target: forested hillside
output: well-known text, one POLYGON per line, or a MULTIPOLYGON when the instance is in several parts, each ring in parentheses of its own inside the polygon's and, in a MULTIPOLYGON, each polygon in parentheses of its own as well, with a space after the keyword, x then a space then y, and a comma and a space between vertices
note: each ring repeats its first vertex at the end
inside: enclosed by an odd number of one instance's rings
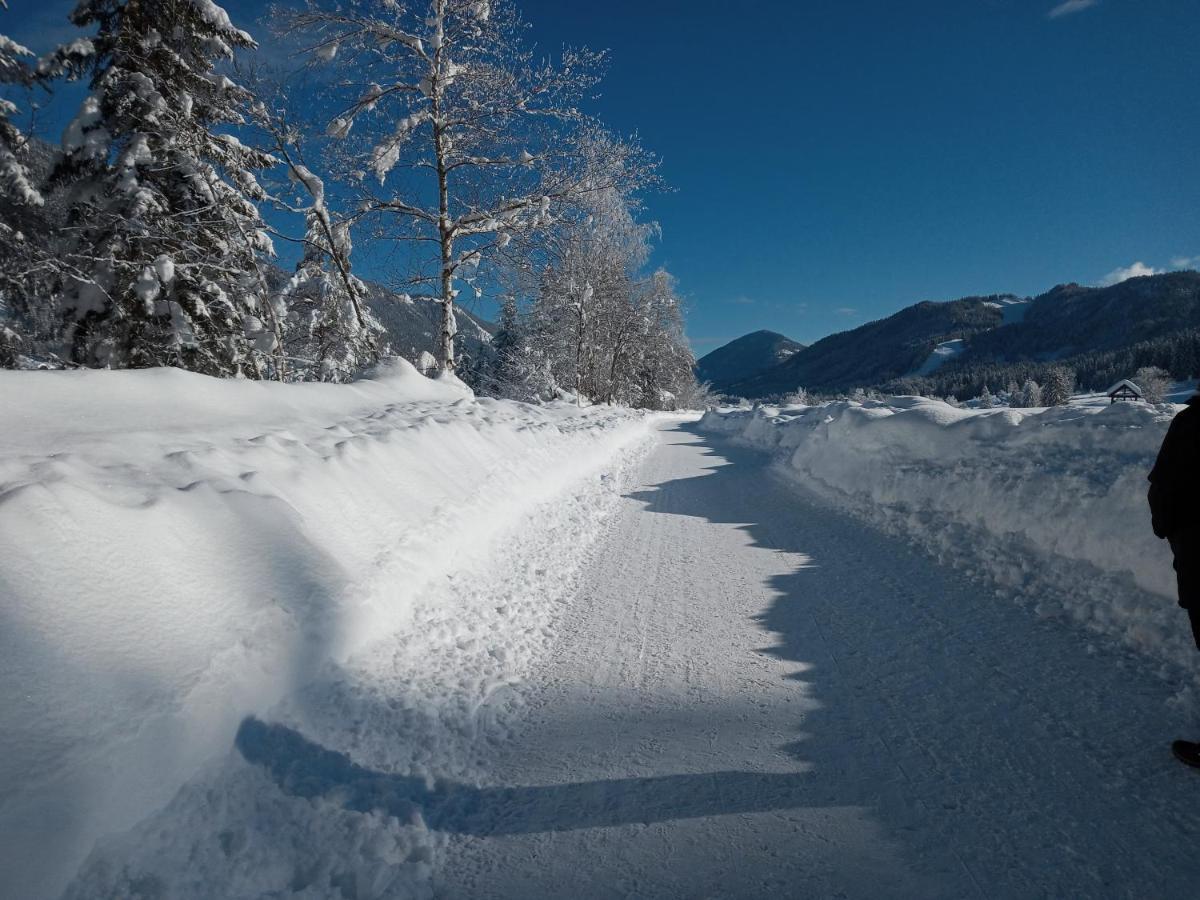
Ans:
POLYGON ((971 336, 963 353, 945 364, 931 377, 901 380, 892 385, 895 389, 975 397, 986 383, 994 390, 1012 382, 1023 384, 1028 378, 1043 383, 1051 367, 1065 368, 1073 372, 1081 389, 1101 390, 1145 367, 1159 367, 1178 380, 1194 378, 1200 365, 1200 272, 1186 271, 1130 279, 1112 286, 1097 288, 1073 284, 1060 286, 1032 300, 1023 321, 971 336))
POLYGON ((1183 271, 1133 278, 1108 287, 1059 286, 1035 298, 1023 301, 1011 295, 966 298, 943 303, 921 302, 887 318, 818 341, 777 366, 730 386, 728 392, 752 398, 777 396, 803 389, 819 393, 838 393, 860 388, 963 398, 978 396, 985 385, 994 390, 1031 380, 1044 384, 1053 369, 1071 372, 1081 388, 1100 390, 1144 367, 1159 367, 1178 380, 1195 377, 1200 363, 1200 272, 1183 271))
POLYGON ((946 303, 924 302, 909 307, 889 317, 823 339, 800 351, 778 366, 731 386, 730 391, 744 396, 757 397, 786 393, 801 388, 818 391, 836 391, 881 384, 916 370, 940 343, 973 335, 999 326, 1004 318, 995 297, 972 297, 946 303))
POLYGON ((797 352, 804 349, 804 345, 773 331, 761 330, 743 336, 714 350, 697 361, 696 372, 700 380, 711 384, 714 389, 720 391, 785 361, 797 352))

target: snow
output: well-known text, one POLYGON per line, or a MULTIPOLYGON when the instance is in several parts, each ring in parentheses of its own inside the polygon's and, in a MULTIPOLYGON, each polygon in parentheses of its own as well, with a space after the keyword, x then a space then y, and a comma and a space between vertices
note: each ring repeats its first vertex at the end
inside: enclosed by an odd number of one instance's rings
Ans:
POLYGON ((1187 836, 1200 827, 1188 773, 1167 754, 1195 652, 1170 592, 1169 560, 1146 533, 1142 476, 1169 420, 1166 408, 1084 403, 1061 409, 970 411, 915 397, 674 416, 477 400, 452 376, 427 379, 398 362, 351 386, 220 381, 175 371, 1 373, 0 428, 0 678, 21 688, 0 697, 0 885, 20 898, 402 897, 797 896, 892 897, 1190 895, 1200 867, 1187 836))
POLYGON ((963 339, 954 339, 937 345, 922 365, 913 373, 918 376, 926 376, 931 374, 952 358, 961 354, 965 348, 965 343, 963 339))
POLYGON ((1126 388, 1134 392, 1138 397, 1142 397, 1142 390, 1138 385, 1127 379, 1122 379, 1113 385, 1105 392, 1106 396, 1110 396, 1118 390, 1122 388, 1126 388))
MULTIPOLYGON (((963 353, 966 349, 965 339, 952 339, 938 344, 927 359, 911 374, 917 376, 927 376, 932 374, 944 364, 963 353)), ((994 301, 985 301, 983 305, 1000 310, 1002 318, 1000 327, 1022 322, 1032 301, 1027 298, 1000 298, 994 301)))
POLYGON ((702 427, 774 453, 790 475, 834 505, 921 546, 940 560, 987 582, 994 592, 1025 602, 1043 616, 1063 616, 1094 632, 1108 634, 1161 662, 1189 667, 1196 649, 1179 625, 1169 547, 1151 534, 1145 481, 1175 408, 1135 404, 1086 404, 1039 410, 967 410, 924 398, 896 397, 877 403, 837 402, 821 406, 709 412, 702 427))
MULTIPOLYGON (((503 705, 519 703, 526 713, 494 742, 478 784, 444 786, 427 795, 375 773, 370 807, 397 809, 397 795, 419 801, 449 840, 433 875, 434 896, 479 898, 638 897, 843 897, 847 898, 1192 896, 1200 865, 1188 836, 1200 825, 1194 798, 1194 773, 1171 761, 1167 743, 1181 723, 1156 665, 1055 619, 1037 619, 1016 604, 993 602, 984 586, 821 500, 763 453, 687 423, 668 424, 580 576, 553 656, 528 683, 515 685, 503 705)), ((362 802, 362 781, 333 777, 322 784, 326 799, 342 790, 362 802)))
POLYGON ((1022 322, 1032 302, 1030 298, 1009 298, 1000 298, 995 301, 987 301, 984 305, 993 307, 1001 310, 1002 318, 1002 325, 1007 325, 1022 322))
POLYGON ((620 472, 646 443, 649 417, 607 408, 535 407, 474 398, 455 378, 429 380, 398 360, 354 385, 291 385, 212 379, 175 370, 0 373, 0 680, 21 687, 0 696, 0 884, 22 898, 57 897, 80 867, 70 897, 128 897, 134 883, 167 883, 172 897, 257 896, 288 888, 305 866, 394 885, 422 883, 437 842, 423 826, 293 803, 231 749, 239 723, 251 713, 325 735, 332 726, 367 720, 376 703, 389 703, 394 727, 427 723, 424 741, 400 738, 392 756, 367 758, 419 776, 467 773, 474 709, 531 663, 551 634, 553 599, 617 495, 620 472), (571 542, 556 550, 550 575, 521 546, 544 548, 548 533, 571 542))

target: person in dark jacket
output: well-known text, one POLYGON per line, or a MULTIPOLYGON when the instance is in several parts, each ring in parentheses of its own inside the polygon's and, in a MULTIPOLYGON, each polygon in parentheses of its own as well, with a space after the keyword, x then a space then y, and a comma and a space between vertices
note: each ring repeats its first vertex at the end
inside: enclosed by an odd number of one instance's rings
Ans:
MULTIPOLYGON (((1150 485, 1149 496, 1153 530, 1156 536, 1169 541, 1173 554, 1178 587, 1179 605, 1187 611, 1194 640, 1200 650, 1200 393, 1187 400, 1187 407, 1174 418, 1164 439, 1155 464, 1149 476, 1150 485)), ((1172 748, 1176 756, 1185 763, 1200 768, 1200 742, 1175 741, 1172 748)))

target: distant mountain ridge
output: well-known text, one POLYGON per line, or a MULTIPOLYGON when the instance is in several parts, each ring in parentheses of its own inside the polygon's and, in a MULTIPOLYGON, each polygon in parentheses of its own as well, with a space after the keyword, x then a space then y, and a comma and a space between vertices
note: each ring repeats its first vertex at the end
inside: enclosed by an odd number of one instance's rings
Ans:
POLYGON ((707 354, 696 362, 696 373, 699 380, 713 385, 715 389, 720 390, 783 363, 806 346, 781 334, 766 330, 760 330, 740 337, 707 354))
POLYGON ((1039 376, 1054 363, 1076 368, 1085 387, 1103 387, 1111 377, 1126 377, 1142 365, 1159 365, 1181 379, 1194 376, 1200 360, 1200 272, 1184 271, 1131 279, 1103 289, 1066 283, 1032 299, 1006 295, 970 297, 946 302, 921 302, 887 317, 815 342, 777 365, 725 386, 726 393, 755 399, 789 393, 801 388, 824 393, 843 392, 859 387, 908 392, 969 393, 988 383, 994 391, 1010 381, 1039 376))
POLYGON ((828 336, 798 352, 782 363, 752 377, 729 385, 732 393, 753 398, 791 392, 801 387, 818 391, 833 391, 880 385, 918 370, 939 344, 999 327, 1004 322, 1000 299, 1016 299, 1007 294, 984 297, 973 297, 941 303, 925 301, 903 309, 889 317, 869 323, 849 331, 828 336))

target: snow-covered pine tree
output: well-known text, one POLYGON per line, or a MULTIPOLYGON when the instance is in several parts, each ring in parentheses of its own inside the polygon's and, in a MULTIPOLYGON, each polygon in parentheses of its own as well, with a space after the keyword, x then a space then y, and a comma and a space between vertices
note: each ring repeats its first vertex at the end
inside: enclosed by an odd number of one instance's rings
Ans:
POLYGON ((255 47, 252 37, 233 26, 225 10, 208 0, 81 0, 70 17, 79 28, 97 29, 89 48, 90 93, 63 135, 64 159, 55 176, 69 185, 63 301, 74 361, 86 366, 133 367, 172 365, 220 376, 282 377, 277 312, 268 302, 260 257, 273 251, 255 203, 264 197, 253 172, 273 165, 273 158, 216 129, 243 124, 251 95, 216 69, 237 50, 255 47))
POLYGON ((1034 380, 1028 379, 1023 386, 1020 397, 1020 406, 1024 408, 1036 408, 1043 406, 1043 392, 1041 386, 1034 380))
MULTIPOLYGON (((18 111, 16 103, 0 97, 0 193, 8 200, 30 206, 37 206, 43 203, 42 195, 31 178, 25 160, 28 150, 28 140, 12 120, 18 111)), ((34 54, 28 49, 0 32, 0 85, 32 85, 35 71, 26 62, 34 54)), ((10 233, 7 224, 0 221, 0 234, 10 233)), ((6 0, 0 0, 0 10, 8 10, 6 0)))
POLYGON ((290 153, 286 145, 277 147, 293 181, 302 186, 309 200, 304 212, 306 226, 302 259, 281 293, 279 314, 285 316, 284 344, 290 364, 303 379, 338 382, 350 381, 360 370, 379 360, 382 328, 367 306, 367 288, 351 271, 352 244, 349 221, 335 219, 327 206, 324 181, 290 153))
POLYGON ((1020 388, 1015 380, 1010 380, 1007 385, 1005 392, 1006 396, 1005 401, 1009 407, 1020 407, 1020 388))
MULTIPOLYGON (((26 278, 23 273, 29 242, 26 225, 33 219, 29 212, 45 202, 27 167, 28 139, 12 120, 19 110, 15 103, 0 96, 0 367, 15 366, 28 338, 24 324, 26 278)), ((32 51, 0 33, 0 85, 28 86, 33 83, 34 73, 26 60, 32 57, 32 51)), ((7 10, 6 0, 0 0, 0 9, 7 10)))
POLYGON ((984 409, 990 409, 994 408, 994 399, 987 385, 985 384, 982 389, 980 397, 979 408, 984 409))
POLYGON ((1042 391, 1042 402, 1047 406, 1062 406, 1068 403, 1074 389, 1076 379, 1074 371, 1057 365, 1049 371, 1046 384, 1042 391))
MULTIPOLYGON (((341 7, 324 0, 311 0, 307 10, 292 18, 289 29, 308 36, 318 60, 343 60, 353 75, 346 83, 368 85, 328 126, 331 136, 353 139, 363 133, 361 151, 348 151, 350 173, 374 172, 380 189, 365 195, 368 206, 402 225, 388 229, 391 236, 419 242, 413 246, 436 248, 436 256, 416 278, 415 297, 438 302, 442 308, 438 363, 447 371, 455 369, 455 303, 461 282, 475 280, 480 266, 517 236, 548 227, 558 207, 605 186, 568 134, 590 125, 576 104, 596 82, 602 55, 584 51, 566 51, 560 65, 537 63, 523 43, 523 24, 507 0, 354 0, 341 7)), ((607 169, 610 179, 642 177, 654 167, 635 162, 641 152, 628 143, 610 142, 605 149, 621 158, 607 169)))
POLYGON ((549 385, 545 384, 538 358, 530 352, 527 323, 522 320, 516 297, 511 291, 503 297, 496 333, 491 343, 492 355, 488 363, 483 387, 486 392, 495 396, 526 401, 536 400, 549 392, 549 385))

